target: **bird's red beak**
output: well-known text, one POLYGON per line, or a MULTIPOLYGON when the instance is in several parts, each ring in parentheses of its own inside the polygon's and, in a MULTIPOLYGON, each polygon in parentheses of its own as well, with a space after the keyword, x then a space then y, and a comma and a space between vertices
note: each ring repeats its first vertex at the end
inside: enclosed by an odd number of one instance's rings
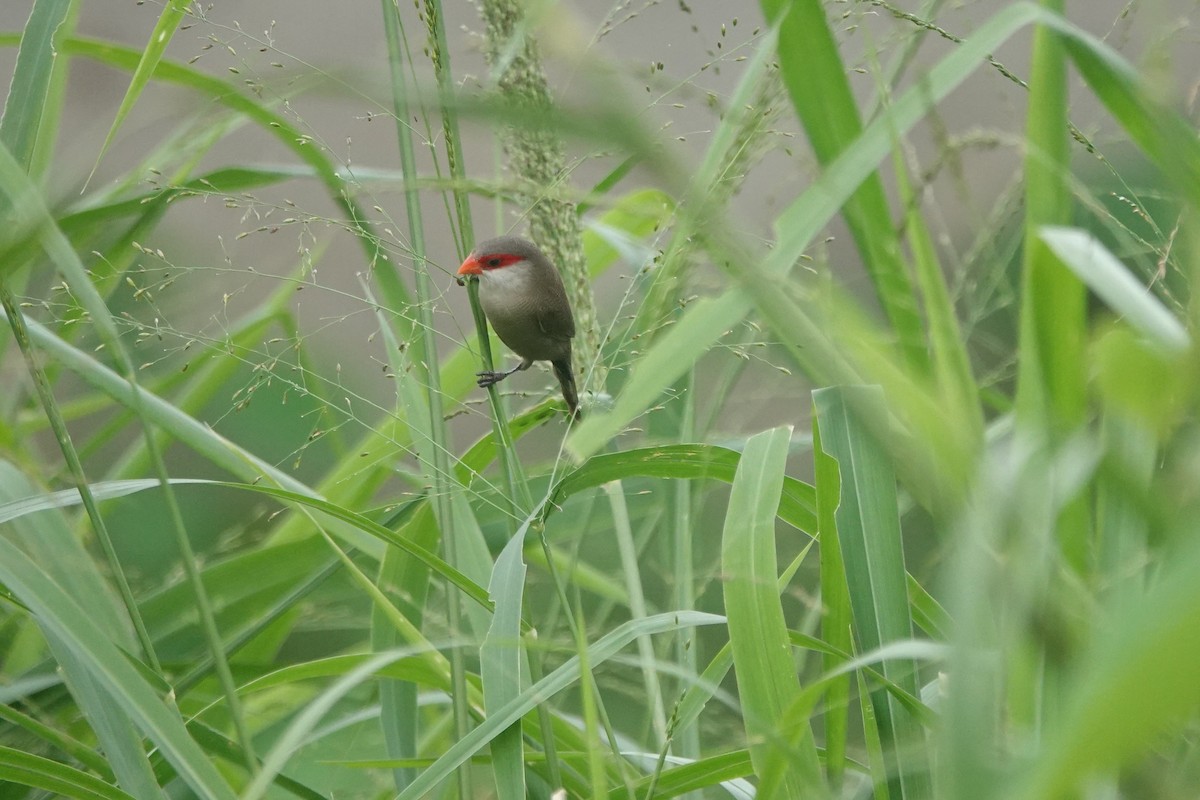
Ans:
POLYGON ((481 275, 483 270, 479 261, 473 256, 468 256, 457 271, 457 276, 481 275))

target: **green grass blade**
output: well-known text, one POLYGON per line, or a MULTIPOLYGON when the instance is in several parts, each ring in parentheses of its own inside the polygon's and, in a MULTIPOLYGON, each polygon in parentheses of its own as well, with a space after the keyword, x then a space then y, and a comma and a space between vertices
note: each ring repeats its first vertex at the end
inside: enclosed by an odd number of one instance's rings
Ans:
POLYGON ((1183 552, 1174 554, 1150 589, 1116 594, 1109 610, 1113 619, 1078 661, 1082 669, 1069 686, 1063 710, 1050 728, 1033 764, 1018 773, 1016 788, 1003 796, 1017 800, 1060 797, 1077 791, 1098 774, 1110 774, 1155 746, 1163 735, 1181 729, 1200 702, 1200 682, 1195 681, 1195 664, 1200 663, 1200 629, 1194 623, 1200 613, 1200 584, 1194 579, 1200 569, 1200 551, 1190 539, 1183 552))
POLYGON ((1048 226, 1041 229, 1040 237, 1058 259, 1083 283, 1097 295, 1114 311, 1136 329, 1169 351, 1178 352, 1186 350, 1190 345, 1190 338, 1183 324, 1100 242, 1086 231, 1071 228, 1048 226))
POLYGON ((170 711, 118 648, 89 622, 87 612, 77 604, 22 552, 6 540, 0 539, 0 580, 33 612, 39 623, 56 636, 86 664, 88 674, 104 687, 175 768, 181 779, 202 796, 232 800, 235 794, 206 755, 189 736, 180 718, 170 711))
POLYGON ((0 719, 25 731, 67 755, 92 771, 93 777, 97 775, 106 782, 113 781, 113 771, 103 755, 95 751, 89 745, 38 721, 33 717, 17 710, 10 705, 0 704, 0 719))
POLYGON ((1062 39, 1067 53, 1089 87, 1130 137, 1195 209, 1200 208, 1200 144, 1197 140, 1194 125, 1175 108, 1164 102, 1161 91, 1107 44, 1057 14, 1045 14, 1039 21, 1056 32, 1062 39))
MULTIPOLYGON (((247 481, 259 480, 265 477, 296 493, 314 494, 312 490, 286 472, 237 446, 194 418, 180 411, 172 404, 142 389, 143 416, 153 424, 163 427, 174 437, 218 466, 247 481)), ((39 347, 94 388, 98 389, 123 405, 133 407, 132 389, 126 380, 88 354, 73 347, 42 326, 29 322, 30 337, 39 347)), ((336 530, 350 539, 351 543, 368 554, 378 557, 384 551, 374 537, 360 535, 352 526, 337 526, 336 530)))
POLYGON ((89 774, 62 763, 0 745, 0 780, 43 790, 61 796, 89 800, 132 800, 133 796, 89 774))
POLYGON ((268 486, 218 482, 213 484, 262 494, 319 511, 332 518, 348 523, 368 535, 402 550, 428 567, 486 610, 491 611, 492 605, 485 590, 472 580, 430 551, 403 537, 386 527, 357 512, 308 495, 268 486))
POLYGON ((747 443, 731 493, 722 540, 722 567, 726 612, 744 722, 756 771, 764 785, 773 781, 779 797, 810 797, 820 793, 821 773, 808 719, 800 722, 796 731, 780 728, 787 708, 801 690, 790 653, 787 630, 776 584, 778 574, 775 551, 775 521, 791 429, 781 427, 752 437, 747 443), (771 774, 769 766, 783 749, 783 774, 771 774))
MULTIPOLYGON (((608 499, 614 534, 621 565, 621 572, 625 579, 629 611, 632 619, 640 619, 648 616, 643 580, 626 499, 622 484, 619 480, 605 483, 603 490, 608 499)), ((644 638, 638 640, 638 666, 642 674, 647 708, 656 747, 665 747, 668 733, 666 715, 663 705, 663 692, 658 677, 657 661, 651 642, 644 638)))
MULTIPOLYGON (((814 391, 813 398, 825 453, 837 462, 840 498, 835 517, 853 616, 857 653, 873 651, 893 642, 911 640, 913 629, 909 608, 895 478, 889 457, 859 417, 887 418, 882 393, 877 388, 838 387, 814 391)), ((889 764, 889 792, 895 798, 924 798, 932 795, 928 779, 928 765, 920 754, 923 732, 906 710, 891 696, 878 689, 872 693, 872 707, 882 743, 895 762, 889 764)), ((917 693, 915 663, 909 660, 884 661, 882 674, 913 695, 917 693)))
MULTIPOLYGON (((380 723, 389 756, 400 757, 415 755, 418 751, 419 726, 418 687, 414 682, 380 679, 380 723)), ((422 626, 430 586, 429 569, 397 548, 388 548, 380 564, 377 583, 415 626, 422 626)), ((414 512, 412 524, 397 530, 398 534, 410 539, 427 550, 435 549, 440 532, 434 523, 430 505, 422 502, 414 512)), ((381 609, 377 607, 372 609, 370 642, 374 653, 393 648, 401 643, 400 633, 381 609)), ((393 770, 393 778, 397 790, 402 790, 416 775, 416 770, 400 767, 393 770)))
MULTIPOLYGON (((79 492, 73 489, 50 493, 37 493, 35 488, 16 467, 5 461, 0 461, 0 524, 12 523, 10 538, 15 542, 19 542, 26 552, 46 570, 48 575, 71 594, 75 601, 89 608, 93 615, 93 624, 122 648, 134 650, 138 645, 112 591, 89 553, 61 515, 49 514, 26 517, 37 512, 78 505, 81 501, 79 492)), ((120 496, 147 488, 158 481, 125 482, 113 493, 96 492, 97 500, 107 496, 120 496)))
MULTIPOLYGON (((72 11, 72 0, 36 0, 21 37, 16 66, 0 122, 0 141, 27 171, 32 167, 51 87, 52 74, 55 67, 57 44, 67 31, 72 11)), ((54 131, 44 131, 45 135, 53 136, 54 131)))
MULTIPOLYGON (((350 524, 369 535, 394 546, 412 556, 440 575, 485 609, 490 610, 491 604, 486 591, 431 552, 363 515, 353 511, 304 494, 268 486, 193 479, 170 479, 172 485, 202 485, 217 486, 253 492, 310 508, 350 524)), ((26 498, 0 506, 0 514, 19 511, 23 514, 48 508, 73 505, 79 502, 77 491, 73 500, 66 491, 31 501, 26 498)), ((158 480, 104 482, 97 484, 103 497, 118 497, 161 486, 158 480)))
POLYGON ((908 211, 905 222, 906 235, 913 258, 916 285, 919 289, 921 304, 928 322, 928 335, 933 375, 940 393, 954 410, 953 416, 967 423, 970 430, 966 438, 978 443, 983 437, 984 425, 977 384, 972 373, 966 338, 958 321, 954 304, 932 235, 921 213, 921 203, 913 191, 901 156, 903 149, 897 141, 896 175, 901 199, 908 211))
MULTIPOLYGON (((826 18, 826 5, 819 0, 761 0, 765 18, 779 25, 778 51, 780 70, 792 101, 819 162, 825 166, 835 161, 862 133, 862 124, 847 73, 826 18)), ((908 364, 920 372, 929 367, 920 315, 884 190, 878 174, 872 171, 847 200, 841 210, 873 282, 877 298, 898 338, 900 349, 908 364)))
MULTIPOLYGON (((1068 430, 1081 421, 1085 408, 1083 341, 1085 298, 1082 283, 1056 260, 1039 236, 1041 226, 1068 224, 1071 213, 1071 197, 1067 179, 1069 175, 1066 84, 1066 63, 1061 40, 1044 26, 1035 32, 1032 72, 1040 76, 1029 93, 1025 169, 1026 206, 1022 287, 1021 333, 1017 411, 1027 424, 1068 430)), ((1046 7, 1062 11, 1062 0, 1045 0, 1046 7)), ((1073 541, 1074 559, 1079 564, 1081 542, 1073 541)))
POLYGON ((416 652, 411 648, 401 648, 371 656, 362 663, 342 675, 329 687, 305 706, 303 710, 281 734, 270 751, 264 757, 262 763, 250 784, 240 793, 240 800, 257 800, 263 796, 291 757, 322 719, 341 698, 385 667, 416 652))
MULTIPOLYGON (((548 501, 543 507, 543 514, 548 515, 571 495, 612 481, 637 477, 654 477, 684 479, 713 479, 732 484, 742 455, 736 451, 714 445, 696 444, 681 444, 637 449, 595 455, 578 468, 562 478, 553 488, 548 501)), ((784 476, 779 503, 779 517, 794 527, 814 535, 816 531, 816 501, 813 487, 789 476, 784 476)))
MULTIPOLYGON (((710 756, 664 770, 655 784, 654 799, 664 800, 724 784, 731 784, 723 787, 732 797, 754 797, 753 788, 749 783, 738 780, 754 775, 750 750, 742 749, 710 756)), ((647 777, 634 785, 640 791, 648 788, 651 779, 647 777)))
MULTIPOLYGON (((819 416, 813 410, 813 451, 820 553, 820 576, 821 602, 824 612, 821 622, 821 632, 824 643, 845 653, 853 652, 852 631, 852 612, 846 574, 837 532, 836 511, 840 503, 841 487, 837 462, 826 454, 821 442, 819 416)), ((826 710, 823 720, 826 771, 832 788, 836 791, 842 786, 847 758, 847 742, 850 696, 850 677, 846 676, 830 684, 826 692, 826 710)), ((827 672, 835 668, 844 660, 831 653, 825 653, 822 664, 827 672)))
MULTIPOLYGON (((522 688, 522 673, 521 620, 527 567, 522 558, 525 535, 528 529, 527 523, 511 538, 497 559, 489 586, 489 594, 494 604, 492 621, 479 652, 485 705, 490 715, 519 696, 522 688)), ((526 800, 526 789, 521 722, 519 718, 513 725, 496 736, 491 745, 496 796, 502 800, 526 800)))
MULTIPOLYGON (((573 657, 495 712, 463 738, 450 747, 403 792, 395 800, 413 800, 424 797, 463 764, 514 722, 542 702, 576 682, 579 676, 579 656, 573 657)), ((639 636, 675 631, 681 626, 698 627, 725 623, 724 617, 700 612, 676 612, 628 622, 618 627, 588 647, 588 663, 594 668, 608 660, 639 636)))
MULTIPOLYGON (((995 15, 952 53, 935 65, 921 84, 908 90, 832 162, 813 186, 800 195, 776 220, 777 244, 760 262, 751 257, 734 259, 738 269, 732 273, 741 289, 728 291, 716 298, 705 298, 689 306, 677 323, 634 363, 631 374, 611 412, 595 413, 578 425, 567 442, 570 450, 581 459, 599 451, 650 405, 757 304, 764 313, 786 299, 777 288, 817 234, 888 154, 894 137, 905 135, 928 110, 962 83, 997 48, 1019 30, 1041 16, 1038 7, 1020 2, 995 15)), ((783 342, 803 340, 810 351, 796 353, 803 363, 812 366, 818 380, 829 382, 847 379, 845 367, 820 327, 804 316, 781 324, 783 342)))
POLYGON ((77 654, 63 635, 43 629, 51 656, 62 672, 64 682, 81 711, 85 714, 120 786, 139 797, 154 798, 167 797, 156 781, 154 771, 135 722, 136 718, 113 693, 110 687, 97 677, 87 657, 77 654))
POLYGON ((103 159, 121 126, 153 75, 155 70, 172 38, 186 14, 189 3, 185 0, 168 0, 163 9, 133 73, 128 87, 98 154, 92 174, 103 159))
MULTIPOLYGON (((36 512, 79 505, 81 501, 78 491, 72 489, 36 494, 30 488, 27 494, 10 500, 0 495, 0 523, 9 522, 36 512)), ((162 486, 157 479, 131 479, 99 482, 92 484, 93 495, 97 501, 119 498, 162 486)), ((172 484, 207 483, 211 481, 196 479, 172 479, 172 484)), ((0 485, 9 488, 19 485, 13 477, 7 477, 0 485)), ((4 462, 0 462, 0 474, 12 467, 4 462)), ((64 544, 58 543, 54 547, 61 548, 64 544)))

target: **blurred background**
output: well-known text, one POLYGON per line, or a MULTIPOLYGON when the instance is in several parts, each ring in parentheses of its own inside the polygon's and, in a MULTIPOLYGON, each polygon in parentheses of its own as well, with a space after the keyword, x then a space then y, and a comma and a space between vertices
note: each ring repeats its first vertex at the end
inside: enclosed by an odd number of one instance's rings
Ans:
MULTIPOLYGON (((239 164, 280 169, 279 182, 244 193, 201 192, 174 202, 129 255, 134 277, 115 290, 112 305, 145 327, 137 338, 138 361, 158 375, 181 372, 199 355, 221 350, 228 329, 285 284, 294 284, 294 332, 272 330, 200 415, 214 429, 305 479, 312 460, 330 457, 312 437, 348 423, 326 404, 347 407, 366 424, 395 400, 372 302, 372 265, 324 186, 307 176, 279 141, 189 88, 151 81, 102 159, 100 150, 128 85, 129 72, 77 58, 69 74, 62 124, 44 186, 63 211, 86 207, 113 193, 148 196, 166 189, 189 146, 196 145, 195 175, 239 164), (310 361, 307 382, 293 370, 296 344, 310 361)), ((195 3, 165 56, 250 93, 294 125, 306 141, 340 167, 401 272, 411 275, 394 125, 390 123, 387 53, 375 3, 257 2, 195 3)), ((1014 284, 1026 91, 998 69, 980 69, 914 130, 909 151, 982 386, 1003 385, 1013 380, 1014 284)), ((560 3, 546 5, 539 18, 539 40, 554 97, 567 107, 588 106, 592 71, 615 75, 643 128, 658 137, 678 165, 697 164, 764 27, 757 2, 664 2, 560 3)), ((900 86, 920 81, 923 71, 998 9, 995 2, 938 3, 937 31, 920 25, 920 3, 840 2, 827 4, 861 109, 878 107, 880 63, 913 51, 900 86)), ((1200 56, 1191 1, 1073 3, 1069 17, 1154 77, 1165 98, 1194 98, 1200 56)), ((1140 174, 1136 157, 1088 92, 1077 92, 1070 119, 1100 149, 1097 157, 1076 146, 1077 174, 1091 200, 1091 226, 1150 277, 1158 256, 1129 248, 1147 225, 1156 187, 1122 185, 1108 161, 1127 176, 1140 174)), ((763 113, 767 128, 732 184, 735 224, 749 236, 767 239, 779 210, 814 178, 815 162, 787 101, 780 95, 763 113)), ((702 395, 697 401, 716 414, 718 434, 731 439, 779 422, 806 426, 808 398, 771 341, 748 329, 710 358, 747 361, 721 403, 702 395)), ((460 259, 436 190, 424 193, 428 248, 438 291, 434 317, 443 354, 474 336, 466 295, 451 279, 460 259)), ((79 8, 77 35, 142 49, 163 8, 156 2, 83 2, 79 8)), ((491 86, 478 9, 467 1, 444 4, 451 67, 456 83, 467 90, 491 86)), ((664 243, 664 231, 632 248, 595 286, 600 323, 612 329, 636 311, 639 298, 629 282, 664 243)), ((466 176, 501 189, 509 178, 491 119, 463 119, 466 176)), ((838 221, 810 254, 813 271, 827 272, 872 303, 855 248, 838 221)), ((568 140, 568 191, 582 198, 626 156, 612 147, 568 140)), ((524 211, 476 193, 471 201, 478 236, 525 231, 524 211)), ((461 447, 487 429, 480 392, 470 394, 453 429, 461 447)), ((1015 37, 993 55, 1018 78, 1029 64, 1029 37, 1015 37)), ((503 385, 534 401, 554 382, 539 368, 503 385)), ((63 313, 46 275, 29 284, 46 322, 63 313)), ((13 0, 0 6, 0 28, 22 29, 33 2, 13 0)), ((417 158, 430 175, 442 131, 419 128, 417 158)), ((717 290, 724 280, 700 263, 691 280, 696 295, 717 290)), ((636 345, 628 344, 602 355, 618 380, 636 345)), ((655 177, 636 167, 618 186, 628 192, 655 183, 655 177)), ((428 58, 411 59, 422 89, 434 86, 428 58)), ((530 443, 537 453, 552 452, 561 433, 556 429, 530 443)), ((400 6, 418 40, 423 26, 418 7, 400 6)), ((240 510, 211 508, 217 528, 238 518, 240 510)), ((0 49, 0 69, 12 71, 15 48, 0 49)), ((582 218, 595 221, 604 204, 582 218)))
MULTIPOLYGON (((71 62, 62 114, 43 184, 57 217, 79 217, 79 254, 99 282, 111 277, 107 299, 148 385, 166 396, 187 391, 198 371, 213 369, 189 412, 214 431, 307 484, 327 479, 332 464, 362 463, 339 476, 344 487, 383 463, 392 476, 371 493, 371 506, 382 515, 424 491, 420 446, 356 453, 365 431, 383 427, 400 401, 388 348, 410 344, 390 340, 381 321, 414 310, 381 307, 378 269, 329 191, 280 139, 192 87, 152 80, 107 150, 103 147, 131 74, 79 56, 71 62), (87 225, 87 213, 118 201, 147 203, 169 193, 173 198, 152 221, 87 225), (218 188, 192 179, 250 169, 275 175, 247 190, 218 188)), ((376 3, 287 0, 194 3, 164 57, 238 90, 294 127, 301 143, 331 161, 404 281, 415 276, 392 109, 388 51, 376 3)), ((1031 37, 1014 36, 918 124, 899 150, 939 253, 987 416, 1007 413, 1016 376, 1027 89, 1031 37)), ((553 98, 569 110, 607 103, 623 106, 673 167, 696 169, 730 108, 733 93, 765 34, 760 4, 746 0, 579 1, 535 4, 535 28, 553 98)), ((1181 212, 1154 172, 1072 72, 1072 183, 1079 226, 1092 231, 1173 311, 1188 304, 1185 272, 1166 242, 1181 212)), ((691 399, 705 442, 741 450, 747 436, 780 423, 795 425, 789 476, 811 477, 809 385, 769 329, 750 319, 733 330, 698 364, 691 399)), ((635 192, 678 189, 643 164, 593 194, 629 155, 600 134, 567 138, 563 193, 591 206, 581 218, 589 233, 619 245, 619 259, 594 285, 609 394, 617 394, 641 345, 623 333, 645 299, 640 277, 668 245, 673 219, 664 205, 643 236, 614 237, 598 221, 635 192)), ((863 117, 887 106, 885 66, 908 58, 893 92, 919 84, 925 73, 1006 3, 898 1, 825 3, 863 117)), ((1200 72, 1198 1, 1091 0, 1069 4, 1068 18, 1130 60, 1169 104, 1195 121, 1200 72)), ((767 89, 759 127, 728 182, 730 223, 752 241, 771 242, 778 215, 820 172, 785 91, 767 89)), ((466 293, 452 277, 464 254, 448 223, 443 133, 433 111, 411 119, 422 176, 426 247, 434 281, 433 324, 443 358, 476 340, 466 293)), ((477 238, 526 230, 528 210, 511 201, 512 178, 497 134, 504 116, 463 115, 463 156, 477 238)), ((57 384, 90 475, 148 475, 129 418, 65 373, 57 384)), ((364 641, 370 603, 341 574, 278 636, 279 662, 331 654, 364 641)), ((264 542, 277 522, 277 505, 248 493, 183 494, 189 531, 204 559, 216 560, 264 542)), ((147 592, 179 582, 178 551, 168 537, 147 534, 166 516, 160 498, 150 492, 109 504, 114 539, 137 587, 147 592)), ((625 486, 652 608, 671 608, 677 555, 653 534, 669 510, 661 480, 625 486)), ((80 2, 75 34, 141 52, 163 10, 161 2, 80 2)), ((496 84, 485 59, 480 12, 470 1, 448 0, 444 8, 452 80, 467 95, 496 84)), ((835 220, 816 240, 801 265, 814 277, 845 287, 874 314, 876 297, 843 222, 835 220)), ((721 609, 718 553, 727 491, 708 487, 694 497, 698 609, 721 609)), ((31 318, 68 333, 83 351, 99 345, 55 273, 34 270, 20 291, 31 318)), ((600 576, 620 573, 607 519, 593 499, 572 505, 572 555, 600 576)), ((933 579, 946 555, 924 510, 903 497, 908 568, 919 580, 933 579)), ((445 394, 452 453, 460 453, 491 429, 485 394, 473 389, 461 397, 445 394)), ((564 466, 562 421, 555 417, 523 438, 518 448, 544 488, 548 472, 564 466)), ((539 367, 503 383, 506 407, 515 415, 553 394, 553 377, 539 367)), ((655 441, 658 429, 677 429, 681 394, 670 393, 622 435, 621 446, 655 441)), ((401 3, 418 95, 434 93, 433 68, 416 47, 425 34, 421 3, 401 3)), ((725 291, 729 278, 697 253, 680 303, 725 291)), ((19 416, 27 449, 58 465, 59 453, 35 404, 19 416)), ((795 619, 817 615, 815 565, 809 564, 784 598, 795 619)), ((175 444, 167 451, 174 476, 228 478, 226 471, 175 444)), ((494 554, 510 534, 509 519, 484 502, 476 510, 494 554)), ((33 0, 8 0, 0 6, 0 31, 23 30, 33 0)), ((897 227, 904 225, 894 169, 881 168, 897 227)), ((595 581, 598 631, 614 612, 595 581)), ((781 559, 794 556, 809 540, 782 536, 781 559)), ((371 735, 351 730, 338 744, 349 754, 371 735)), ((5 361, 0 379, 27 380, 16 358, 5 361)), ((184 660, 197 652, 194 636, 166 655, 184 660)), ((17 50, 0 48, 0 71, 12 74, 17 50)), ((551 594, 544 574, 532 574, 533 590, 551 594)), ((631 683, 610 677, 608 689, 623 693, 631 683)), ((59 471, 41 477, 52 486, 66 477, 59 471)))

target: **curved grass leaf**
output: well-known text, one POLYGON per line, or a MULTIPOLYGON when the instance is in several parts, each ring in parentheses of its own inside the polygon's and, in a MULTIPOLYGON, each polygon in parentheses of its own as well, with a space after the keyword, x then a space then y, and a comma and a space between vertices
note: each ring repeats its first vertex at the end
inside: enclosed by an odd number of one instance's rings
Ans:
POLYGON ((1165 563, 1149 590, 1117 594, 1111 604, 1112 623, 1106 625, 1079 661, 1080 670, 1073 678, 1061 713, 1051 724, 1033 764, 1019 771, 1014 788, 1002 796, 1016 800, 1062 797, 1075 792, 1097 774, 1111 774, 1161 743, 1160 737, 1183 727, 1200 704, 1200 682, 1195 680, 1195 665, 1200 662, 1200 585, 1194 577, 1200 573, 1200 548, 1190 539, 1183 550, 1165 563))
MULTIPOLYGON (((698 444, 681 444, 637 449, 596 455, 555 484, 542 510, 543 518, 573 494, 616 480, 638 477, 654 477, 684 479, 713 479, 732 484, 742 455, 736 451, 714 445, 698 444)), ((815 492, 812 486, 784 475, 779 500, 779 517, 793 526, 812 535, 816 535, 815 492)))
MULTIPOLYGON (((59 513, 10 518, 7 524, 7 541, 19 545, 45 572, 45 577, 60 587, 79 607, 88 609, 87 624, 123 652, 136 652, 138 647, 126 614, 111 590, 109 576, 103 573, 76 534, 59 513)), ((77 654, 61 634, 47 630, 45 636, 52 657, 75 702, 87 717, 118 783, 128 791, 140 797, 152 798, 162 796, 143 745, 126 711, 108 689, 92 675, 87 659, 77 654)), ((31 495, 35 488, 17 468, 0 460, 0 498, 6 499, 15 494, 31 495)), ((70 489, 74 503, 82 502, 80 492, 70 489)), ((4 505, 25 503, 29 498, 22 498, 4 505)))
MULTIPOLYGON (((424 797, 460 766, 479 752, 498 735, 540 703, 576 682, 580 673, 580 656, 574 656, 565 663, 524 691, 516 698, 495 711, 465 737, 454 744, 398 796, 395 800, 413 800, 424 797)), ((662 614, 625 623, 588 647, 588 661, 592 669, 605 662, 639 636, 668 632, 687 626, 696 627, 725 623, 725 617, 699 612, 686 611, 662 614)))
MULTIPOLYGON (((720 785, 729 796, 743 800, 752 800, 755 796, 754 789, 741 779, 753 776, 754 772, 749 750, 743 749, 698 759, 692 762, 663 770, 654 783, 654 798, 672 798, 720 785)), ((655 776, 648 776, 634 784, 636 790, 646 790, 655 776)))
MULTIPOLYGON (((202 485, 222 487, 254 492, 310 508, 347 523, 381 541, 393 545, 414 557, 456 586, 485 609, 491 610, 491 603, 485 590, 451 567, 432 552, 400 536, 393 531, 363 515, 311 496, 273 487, 197 479, 170 479, 171 485, 202 485)), ((43 497, 24 499, 0 505, 0 517, 7 513, 11 517, 49 508, 78 505, 78 492, 63 490, 43 497)), ((124 480, 91 484, 106 497, 118 497, 162 486, 158 480, 124 480)))
MULTIPOLYGON (((388 263, 377 237, 369 233, 367 217, 349 193, 337 170, 321 150, 309 145, 309 141, 287 118, 272 111, 256 99, 244 95, 238 87, 189 67, 166 60, 158 60, 153 75, 154 79, 197 90, 223 106, 242 114, 275 137, 301 161, 309 165, 326 188, 332 201, 345 213, 348 223, 357 233, 368 263, 388 263)), ((142 52, 107 42, 71 37, 60 42, 60 53, 72 56, 86 57, 128 71, 135 71, 142 58, 142 52)), ((406 291, 390 269, 377 271, 387 294, 386 301, 394 308, 407 307, 411 302, 406 291)), ((0 46, 16 44, 20 36, 0 35, 0 46)))
MULTIPOLYGON (((21 36, 17 60, 0 124, 0 140, 27 171, 32 165, 50 93, 51 80, 56 60, 56 42, 65 26, 69 26, 72 0, 37 0, 33 4, 30 16, 21 36)), ((53 136, 56 131, 46 131, 44 135, 53 136)))
MULTIPOLYGON (((882 392, 876 387, 837 387, 813 391, 813 401, 819 423, 822 453, 836 461, 840 491, 835 517, 853 620, 853 629, 858 652, 873 652, 897 642, 912 640, 913 630, 909 607, 895 479, 890 459, 861 417, 887 418, 882 392)), ((907 711, 884 691, 874 691, 871 698, 875 721, 887 753, 909 754, 908 743, 918 742, 923 732, 907 711)), ((888 770, 890 795, 899 798, 924 798, 932 794, 928 779, 929 765, 912 753, 888 770)), ((914 661, 902 659, 883 662, 883 675, 913 696, 918 691, 914 661)))
POLYGON ((1169 351, 1185 351, 1190 345, 1190 338, 1185 328, 1171 312, 1099 241, 1086 231, 1066 227, 1046 226, 1040 229, 1040 237, 1051 250, 1072 272, 1113 310, 1138 330, 1169 351))
MULTIPOLYGON (((819 162, 824 165, 832 163, 862 133, 862 123, 848 75, 826 16, 826 4, 818 0, 760 0, 767 19, 779 27, 778 62, 786 88, 819 162)), ((846 200, 841 210, 875 289, 875 293, 899 341, 900 350, 909 366, 921 372, 929 368, 922 324, 898 235, 879 174, 872 171, 846 200)))
POLYGON ((1043 14, 1036 6, 1020 2, 996 14, 961 45, 932 68, 921 83, 904 92, 891 107, 864 129, 863 133, 838 156, 811 187, 801 194, 776 220, 777 242, 765 257, 750 256, 735 258, 736 270, 730 272, 739 285, 715 298, 705 298, 689 306, 680 319, 635 362, 629 379, 610 412, 592 414, 573 430, 567 446, 580 459, 599 451, 627 425, 650 406, 706 352, 757 305, 770 324, 777 326, 785 343, 803 341, 805 350, 791 350, 811 376, 824 383, 856 381, 821 329, 807 314, 798 313, 778 287, 815 237, 887 155, 896 136, 903 136, 938 102, 956 88, 1008 38, 1043 14))
POLYGON ((9 782, 42 790, 60 796, 89 800, 133 800, 132 796, 94 776, 62 763, 0 745, 0 782, 9 782))
POLYGON ((131 78, 130 84, 123 98, 97 157, 96 166, 102 161, 122 124, 151 78, 174 34, 185 16, 189 3, 185 0, 169 0, 164 6, 147 44, 141 52, 141 56, 131 78))
POLYGON ((782 728, 785 711, 801 690, 789 649, 787 628, 776 584, 778 577, 776 556, 775 522, 791 430, 785 426, 753 436, 747 443, 734 480, 722 536, 722 568, 726 613, 743 718, 756 773, 766 796, 799 798, 820 795, 822 779, 808 718, 798 722, 794 730, 782 728))
MULTIPOLYGON (((489 586, 489 593, 495 608, 490 626, 479 651, 481 675, 486 708, 490 714, 519 696, 522 682, 522 660, 521 627, 526 570, 522 557, 525 536, 529 527, 527 522, 512 537, 496 560, 489 586)), ((491 745, 496 795, 502 800, 524 800, 526 793, 521 721, 517 719, 511 727, 496 736, 491 745)))
MULTIPOLYGON (((51 509, 75 506, 81 503, 79 492, 73 489, 45 493, 0 503, 0 524, 14 520, 29 514, 51 509)), ((94 497, 98 500, 113 499, 160 487, 161 483, 156 479, 132 479, 128 480, 106 481, 92 484, 94 497)), ((200 484, 208 484, 213 482, 207 480, 193 479, 171 479, 173 485, 200 484)))
POLYGON ((86 666, 86 673, 108 691, 134 723, 158 748, 176 769, 181 779, 204 797, 233 799, 235 794, 216 769, 204 751, 192 740, 178 715, 170 710, 123 653, 90 622, 88 613, 73 600, 20 550, 6 540, 0 538, 0 581, 33 612, 40 625, 57 638, 86 666))
POLYGON ((365 681, 370 679, 381 669, 415 652, 412 648, 400 648, 373 655, 343 675, 329 687, 305 706, 303 711, 288 725, 262 760, 261 766, 251 782, 240 795, 240 800, 257 800, 265 794, 293 754, 304 744, 305 740, 324 717, 342 697, 365 681))
MULTIPOLYGON (((212 728, 193 720, 187 726, 194 737, 207 751, 234 763, 245 762, 245 755, 237 743, 227 738, 212 728)), ((279 774, 274 777, 274 782, 278 787, 303 800, 329 800, 325 795, 285 775, 279 774)))

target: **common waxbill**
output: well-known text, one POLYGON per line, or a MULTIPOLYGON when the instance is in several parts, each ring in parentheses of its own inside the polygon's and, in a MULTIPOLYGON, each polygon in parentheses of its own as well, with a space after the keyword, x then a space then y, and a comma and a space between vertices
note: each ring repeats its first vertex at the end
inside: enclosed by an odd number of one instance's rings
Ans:
POLYGON ((573 314, 559 273, 538 247, 528 240, 514 236, 502 236, 479 243, 458 269, 457 276, 477 276, 480 281, 479 300, 485 315, 498 336, 522 361, 507 372, 478 372, 478 385, 483 388, 492 386, 515 372, 528 369, 534 361, 550 361, 570 413, 576 419, 580 418, 578 399, 571 361, 571 340, 575 333, 573 314))

